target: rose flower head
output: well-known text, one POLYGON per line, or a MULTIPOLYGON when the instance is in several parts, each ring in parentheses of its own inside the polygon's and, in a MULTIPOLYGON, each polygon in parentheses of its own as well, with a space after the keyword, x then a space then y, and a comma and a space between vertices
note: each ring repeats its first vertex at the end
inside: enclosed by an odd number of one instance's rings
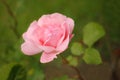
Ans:
POLYGON ((23 33, 23 36, 24 42, 21 46, 21 49, 24 54, 29 55, 34 55, 39 53, 42 52, 42 54, 40 60, 41 63, 46 63, 51 61, 55 58, 57 58, 57 55, 61 53, 67 49, 68 47, 68 45, 70 41, 73 36, 72 32, 74 27, 74 23, 73 19, 70 18, 63 15, 64 14, 56 13, 52 13, 54 14, 49 14, 41 16, 38 21, 33 21, 30 25, 27 31, 23 33))

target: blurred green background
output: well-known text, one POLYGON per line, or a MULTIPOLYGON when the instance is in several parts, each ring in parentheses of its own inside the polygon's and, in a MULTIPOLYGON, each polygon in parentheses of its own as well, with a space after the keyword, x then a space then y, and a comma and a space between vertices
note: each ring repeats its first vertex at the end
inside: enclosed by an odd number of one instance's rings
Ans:
MULTIPOLYGON (((92 22, 97 22, 104 26, 106 32, 106 36, 99 41, 95 46, 101 51, 101 54, 103 59, 103 63, 105 62, 109 63, 113 54, 112 53, 116 48, 120 48, 120 0, 0 0, 0 80, 53 80, 54 78, 57 78, 54 80, 74 80, 73 79, 69 79, 65 76, 64 75, 62 79, 60 76, 60 79, 53 75, 54 71, 54 69, 52 73, 49 67, 53 67, 56 66, 60 67, 60 62, 61 62, 60 58, 50 63, 46 64, 41 64, 39 61, 40 54, 33 56, 27 56, 22 53, 20 49, 20 46, 23 41, 21 37, 22 33, 26 31, 30 23, 34 20, 38 20, 43 14, 47 14, 57 12, 61 13, 74 19, 75 23, 74 33, 75 35, 73 39, 72 38, 72 42, 79 41, 82 39, 82 29, 87 23, 92 22), (9 74, 13 72, 14 74, 12 75, 9 74), (15 67, 15 70, 13 70, 13 67, 15 67), (47 74, 48 78, 46 76, 47 74), (15 78, 12 77, 16 76, 15 77, 15 78), (50 78, 48 77, 51 76, 50 78)), ((62 54, 64 56, 69 55, 70 50, 69 49, 66 51, 62 54)), ((94 80, 97 78, 89 77, 92 78, 87 80, 94 80)), ((101 80, 106 80, 108 79, 104 78, 101 80)), ((91 74, 91 76, 95 76, 93 75, 91 74)))

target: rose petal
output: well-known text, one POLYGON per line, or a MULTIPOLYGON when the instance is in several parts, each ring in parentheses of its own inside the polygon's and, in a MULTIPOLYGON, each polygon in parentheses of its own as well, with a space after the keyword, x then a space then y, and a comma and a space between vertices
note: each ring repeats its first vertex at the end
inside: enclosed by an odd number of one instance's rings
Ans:
POLYGON ((42 63, 46 63, 51 61, 55 59, 53 58, 57 58, 56 53, 52 52, 54 53, 49 53, 43 52, 41 56, 40 62, 42 63))
POLYGON ((46 25, 49 20, 50 22, 50 15, 44 15, 40 17, 38 21, 38 25, 40 26, 44 26, 45 23, 46 25))
POLYGON ((50 46, 39 46, 39 48, 46 52, 50 52, 55 51, 55 48, 50 46))
POLYGON ((41 52, 42 50, 34 44, 28 41, 26 42, 25 42, 21 45, 21 49, 24 54, 29 55, 33 55, 41 52))
POLYGON ((74 36, 74 34, 71 34, 70 37, 70 41, 74 36))
POLYGON ((66 39, 60 44, 62 45, 59 45, 56 49, 57 51, 61 51, 61 52, 67 49, 69 42, 69 34, 66 39))
POLYGON ((41 38, 40 36, 39 41, 43 42, 43 45, 48 46, 56 47, 59 41, 63 35, 63 28, 59 27, 61 26, 53 25, 55 26, 46 26, 39 30, 39 32, 41 32, 41 36, 40 34, 41 38), (41 30, 42 30, 43 31, 41 31, 41 30))
POLYGON ((51 24, 49 25, 53 24, 51 25, 56 24, 60 24, 64 21, 66 20, 66 16, 63 15, 59 13, 52 13, 54 14, 50 14, 41 16, 39 20, 38 21, 38 25, 42 26, 48 24, 46 25, 51 24))
POLYGON ((40 26, 37 25, 37 21, 33 21, 30 25, 30 26, 27 31, 28 32, 25 32, 22 36, 25 41, 30 40, 35 40, 35 38, 33 34, 34 30, 38 27, 40 26))
POLYGON ((55 13, 51 15, 50 15, 54 22, 59 23, 61 23, 65 21, 67 17, 59 13, 55 13))
POLYGON ((74 22, 71 18, 67 18, 67 23, 69 24, 70 34, 72 33, 74 26, 74 22))
POLYGON ((33 21, 30 25, 30 26, 27 31, 30 35, 38 26, 39 28, 37 21, 33 21))
POLYGON ((63 25, 64 24, 64 22, 61 26, 63 34, 59 41, 58 42, 57 46, 59 46, 61 44, 65 37, 65 29, 63 25))
POLYGON ((63 51, 67 49, 70 39, 70 34, 71 36, 69 26, 66 22, 61 26, 65 28, 64 38, 60 45, 58 45, 56 50, 63 52, 63 51))
POLYGON ((70 33, 69 25, 65 22, 60 26, 63 28, 63 35, 59 41, 57 46, 59 46, 63 41, 63 40, 67 39, 66 38, 70 33))

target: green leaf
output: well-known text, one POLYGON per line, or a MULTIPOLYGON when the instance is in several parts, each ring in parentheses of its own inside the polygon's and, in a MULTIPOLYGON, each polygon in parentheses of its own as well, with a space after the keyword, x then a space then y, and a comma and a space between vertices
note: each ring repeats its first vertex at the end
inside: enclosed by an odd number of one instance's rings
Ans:
POLYGON ((77 66, 78 64, 78 59, 77 58, 70 55, 70 56, 67 57, 67 58, 69 65, 73 66, 77 66))
POLYGON ((4 65, 0 67, 0 79, 3 80, 26 80, 26 73, 23 67, 22 66, 15 63, 10 63, 8 64, 4 64, 4 65))
POLYGON ((19 64, 18 64, 14 65, 14 66, 10 72, 9 76, 7 80, 26 80, 26 72, 25 68, 24 68, 19 64))
POLYGON ((83 39, 84 43, 90 47, 91 46, 98 40, 105 35, 105 33, 104 29, 100 24, 93 22, 89 23, 83 28, 83 39))
POLYGON ((12 68, 15 64, 16 63, 9 63, 11 64, 6 64, 0 67, 0 79, 3 80, 7 80, 7 79, 12 68), (4 73, 4 74, 3 75, 3 73, 4 73))
POLYGON ((71 48, 71 51, 73 55, 80 56, 82 53, 83 55, 84 50, 82 44, 78 43, 79 42, 74 42, 71 48))
POLYGON ((102 62, 101 57, 98 50, 97 50, 93 48, 87 48, 85 51, 85 53, 83 57, 83 60, 88 64, 101 64, 102 62))

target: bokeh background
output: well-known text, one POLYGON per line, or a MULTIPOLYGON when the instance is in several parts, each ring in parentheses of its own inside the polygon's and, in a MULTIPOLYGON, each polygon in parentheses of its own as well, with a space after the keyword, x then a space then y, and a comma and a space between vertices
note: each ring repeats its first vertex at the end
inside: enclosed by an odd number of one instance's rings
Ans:
MULTIPOLYGON (((23 40, 21 36, 27 29, 30 23, 34 20, 38 20, 43 14, 47 14, 57 12, 61 13, 74 19, 75 23, 74 33, 75 35, 71 43, 76 41, 79 42, 82 38, 82 29, 87 23, 92 22, 96 22, 100 24, 105 28, 106 34, 101 40, 96 43, 95 47, 99 49, 100 50, 103 62, 101 65, 88 65, 83 62, 79 65, 79 69, 86 79, 87 80, 110 80, 112 75, 112 70, 116 61, 120 55, 120 0, 0 0, 0 80, 75 80, 76 72, 69 67, 60 63, 62 62, 60 57, 52 62, 47 64, 41 64, 39 61, 40 54, 33 56, 27 56, 22 53, 20 49, 21 44, 23 40)), ((120 68, 119 63, 118 61, 118 66, 116 69, 116 74, 118 78, 112 80, 120 80, 119 75, 120 77, 120 68)), ((65 56, 70 54, 70 49, 68 48, 62 55, 65 56)))

